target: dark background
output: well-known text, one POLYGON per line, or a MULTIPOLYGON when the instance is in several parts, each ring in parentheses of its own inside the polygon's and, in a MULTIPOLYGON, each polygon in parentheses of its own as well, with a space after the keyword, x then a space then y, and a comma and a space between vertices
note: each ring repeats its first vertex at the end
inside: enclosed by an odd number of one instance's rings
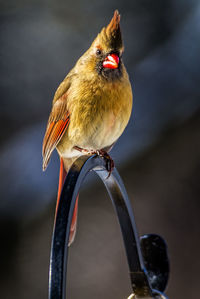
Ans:
MULTIPOLYGON (((59 169, 58 158, 55 152, 46 173, 42 172, 41 146, 53 96, 58 85, 73 66, 78 58, 88 47, 102 27, 108 24, 116 7, 122 16, 121 25, 125 47, 124 59, 133 88, 134 96, 134 105, 131 120, 125 132, 113 149, 112 155, 126 186, 136 217, 137 224, 140 234, 149 233, 157 233, 162 235, 168 243, 171 265, 171 274, 168 288, 166 292, 171 299, 197 298, 199 293, 199 271, 200 263, 198 257, 200 246, 199 236, 200 194, 199 180, 200 170, 199 164, 200 152, 199 132, 200 126, 200 20, 200 3, 196 0, 184 0, 80 1, 48 0, 14 1, 0 1, 0 180, 0 257, 0 297, 6 299, 47 298, 48 270, 49 256, 59 169)), ((94 178, 87 183, 80 195, 79 222, 77 237, 70 250, 69 263, 68 287, 69 298, 113 298, 118 299, 127 298, 131 291, 125 255, 118 224, 108 197, 100 182, 94 178)))

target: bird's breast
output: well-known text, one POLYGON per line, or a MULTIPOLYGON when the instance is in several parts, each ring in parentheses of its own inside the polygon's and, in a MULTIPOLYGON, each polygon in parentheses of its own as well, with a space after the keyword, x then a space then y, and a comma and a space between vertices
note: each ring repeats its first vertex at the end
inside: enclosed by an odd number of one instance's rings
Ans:
POLYGON ((70 115, 70 124, 66 133, 63 137, 61 144, 64 150, 68 151, 70 146, 78 146, 90 150, 96 150, 105 148, 111 145, 120 137, 126 126, 130 117, 132 106, 132 93, 130 84, 124 84, 120 83, 116 84, 93 84, 85 86, 83 82, 79 88, 79 94, 76 93, 77 90, 73 91, 69 105, 70 115))

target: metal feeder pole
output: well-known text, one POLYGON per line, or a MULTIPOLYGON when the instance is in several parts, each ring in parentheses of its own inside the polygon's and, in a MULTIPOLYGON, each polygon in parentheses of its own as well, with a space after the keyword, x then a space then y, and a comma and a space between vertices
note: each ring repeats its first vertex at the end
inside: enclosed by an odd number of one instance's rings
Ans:
POLYGON ((107 190, 116 212, 119 222, 123 238, 130 272, 130 276, 133 293, 132 298, 137 299, 157 298, 161 299, 168 298, 160 292, 153 289, 150 282, 147 271, 145 268, 141 249, 136 227, 135 220, 126 190, 115 167, 109 178, 106 168, 106 161, 102 158, 96 155, 92 156, 82 156, 75 161, 67 175, 62 191, 58 207, 56 212, 53 232, 50 263, 49 276, 49 299, 66 299, 66 281, 67 269, 68 247, 68 242, 71 222, 76 199, 82 184, 87 174, 92 170, 96 172, 103 182, 107 190))

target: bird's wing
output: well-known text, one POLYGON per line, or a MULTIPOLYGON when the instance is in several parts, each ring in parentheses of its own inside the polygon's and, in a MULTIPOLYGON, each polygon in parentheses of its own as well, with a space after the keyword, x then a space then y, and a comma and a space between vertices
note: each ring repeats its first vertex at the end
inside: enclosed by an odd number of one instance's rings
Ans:
POLYGON ((52 110, 50 115, 49 118, 46 131, 43 142, 42 155, 43 153, 43 170, 45 170, 48 164, 51 155, 53 151, 61 139, 67 128, 69 124, 70 119, 68 110, 67 109, 67 90, 62 96, 54 101, 52 110))

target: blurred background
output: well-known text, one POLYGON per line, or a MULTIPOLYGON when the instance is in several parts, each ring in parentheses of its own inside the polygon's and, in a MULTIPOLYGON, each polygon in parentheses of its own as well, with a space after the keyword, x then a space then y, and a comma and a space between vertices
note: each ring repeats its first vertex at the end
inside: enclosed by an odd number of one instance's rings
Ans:
MULTIPOLYGON (((127 0, 93 1, 41 0, 17 1, 0 1, 0 90, 1 94, 0 117, 0 245, 0 297, 4 299, 24 299, 47 298, 49 259, 59 167, 58 157, 55 153, 46 172, 42 173, 42 160, 41 151, 42 141, 55 90, 79 57, 88 47, 102 27, 108 24, 116 7, 121 15, 121 25, 125 47, 124 59, 134 91, 134 105, 131 120, 125 132, 115 146, 111 154, 127 188, 131 200, 140 234, 155 233, 162 235, 168 243, 171 266, 170 280, 166 292, 171 299, 198 298, 199 290, 199 273, 200 227, 199 223, 200 207, 199 195, 200 155, 200 80, 200 2, 196 0, 127 0)), ((70 250, 68 280, 68 298, 125 299, 131 292, 127 265, 118 223, 109 199, 101 183, 92 174, 93 180, 87 182, 80 195, 79 219, 77 237, 70 250)))

